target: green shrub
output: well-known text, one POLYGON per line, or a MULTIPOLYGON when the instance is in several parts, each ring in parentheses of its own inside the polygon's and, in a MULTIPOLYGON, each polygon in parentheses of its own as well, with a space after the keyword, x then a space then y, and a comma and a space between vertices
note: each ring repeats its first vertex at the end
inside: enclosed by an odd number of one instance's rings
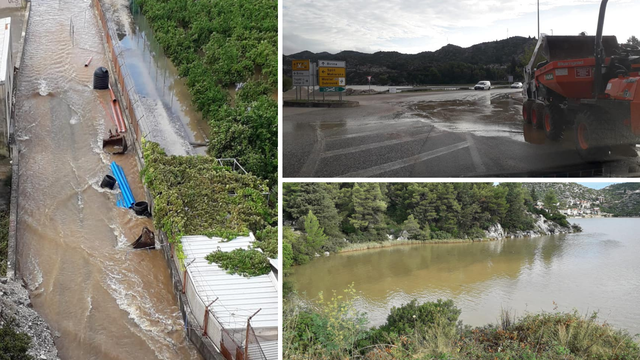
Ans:
POLYGON ((269 259, 264 253, 257 250, 236 249, 230 252, 224 252, 219 249, 204 257, 210 264, 215 263, 230 274, 238 274, 247 277, 258 276, 268 274, 271 270, 269 259))
POLYGON ((31 345, 31 339, 29 335, 24 333, 20 333, 15 330, 15 319, 8 319, 0 329, 0 359, 5 360, 29 360, 34 359, 27 353, 31 345))

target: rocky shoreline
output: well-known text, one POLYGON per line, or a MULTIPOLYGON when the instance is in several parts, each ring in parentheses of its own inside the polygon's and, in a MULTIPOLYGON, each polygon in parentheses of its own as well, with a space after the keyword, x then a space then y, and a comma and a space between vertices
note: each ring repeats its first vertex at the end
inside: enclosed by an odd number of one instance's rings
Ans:
POLYGON ((58 353, 54 343, 54 335, 48 325, 44 320, 32 307, 28 291, 20 283, 2 278, 0 281, 0 326, 10 319, 15 319, 15 331, 28 334, 32 339, 30 348, 28 352, 34 359, 41 360, 39 359, 59 360, 58 353))

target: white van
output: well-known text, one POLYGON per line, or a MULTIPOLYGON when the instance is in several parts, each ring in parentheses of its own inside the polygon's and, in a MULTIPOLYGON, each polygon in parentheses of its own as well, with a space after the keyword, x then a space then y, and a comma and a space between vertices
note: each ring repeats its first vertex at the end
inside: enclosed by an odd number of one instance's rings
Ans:
POLYGON ((475 85, 474 89, 477 90, 489 90, 491 89, 491 85, 490 81, 480 81, 479 83, 475 85))

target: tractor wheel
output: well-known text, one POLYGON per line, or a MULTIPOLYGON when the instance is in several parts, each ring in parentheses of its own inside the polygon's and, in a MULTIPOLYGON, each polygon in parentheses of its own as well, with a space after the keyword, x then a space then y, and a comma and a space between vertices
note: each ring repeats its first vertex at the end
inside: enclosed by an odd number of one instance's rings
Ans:
POLYGON ((607 132, 600 124, 593 112, 586 111, 581 113, 576 117, 575 126, 575 146, 578 153, 583 160, 587 162, 600 162, 608 160, 611 156, 611 148, 606 144, 607 132))
POLYGON ((532 122, 531 118, 532 114, 532 108, 535 102, 528 100, 523 103, 523 108, 522 113, 523 119, 526 124, 530 124, 532 122))
POLYGON ((556 141, 562 139, 566 122, 564 118, 564 113, 563 109, 558 106, 550 105, 545 107, 543 113, 543 128, 548 139, 556 141))
POLYGON ((532 107, 531 114, 531 122, 534 128, 543 128, 543 119, 544 105, 541 103, 534 103, 532 107))

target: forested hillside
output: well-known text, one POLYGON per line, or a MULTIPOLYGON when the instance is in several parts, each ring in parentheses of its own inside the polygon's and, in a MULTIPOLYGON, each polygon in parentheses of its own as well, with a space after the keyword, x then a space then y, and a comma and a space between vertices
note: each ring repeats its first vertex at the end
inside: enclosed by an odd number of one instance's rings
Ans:
POLYGON ((516 80, 521 79, 524 65, 528 62, 537 40, 533 38, 513 37, 507 39, 479 44, 466 48, 453 45, 448 45, 434 52, 424 52, 417 54, 403 54, 396 52, 377 52, 373 54, 369 54, 352 51, 344 51, 337 54, 304 52, 283 56, 284 75, 291 77, 291 60, 298 59, 309 59, 313 62, 319 60, 343 60, 347 62, 347 71, 348 85, 367 84, 367 76, 372 76, 372 84, 377 85, 463 84, 474 83, 480 80, 507 81, 509 75, 513 75, 516 80))
POLYGON ((623 217, 636 217, 640 216, 640 183, 624 183, 611 185, 599 191, 605 198, 605 202, 603 205, 603 210, 616 216, 623 217))
MULTIPOLYGON (((519 183, 503 183, 496 186, 491 183, 403 183, 397 184, 375 183, 284 183, 283 188, 283 215, 287 228, 284 235, 284 259, 290 258, 289 265, 305 263, 317 253, 336 251, 350 244, 388 240, 390 235, 395 237, 404 236, 409 240, 436 241, 451 239, 476 239, 485 237, 485 231, 499 223, 508 233, 534 229, 535 220, 534 215, 540 215, 562 226, 569 226, 565 217, 557 212, 557 207, 550 211, 536 209, 530 192, 519 183), (300 236, 291 230, 291 226, 303 232, 300 236)), ((554 194, 550 193, 549 203, 553 205, 557 201, 554 194)))

